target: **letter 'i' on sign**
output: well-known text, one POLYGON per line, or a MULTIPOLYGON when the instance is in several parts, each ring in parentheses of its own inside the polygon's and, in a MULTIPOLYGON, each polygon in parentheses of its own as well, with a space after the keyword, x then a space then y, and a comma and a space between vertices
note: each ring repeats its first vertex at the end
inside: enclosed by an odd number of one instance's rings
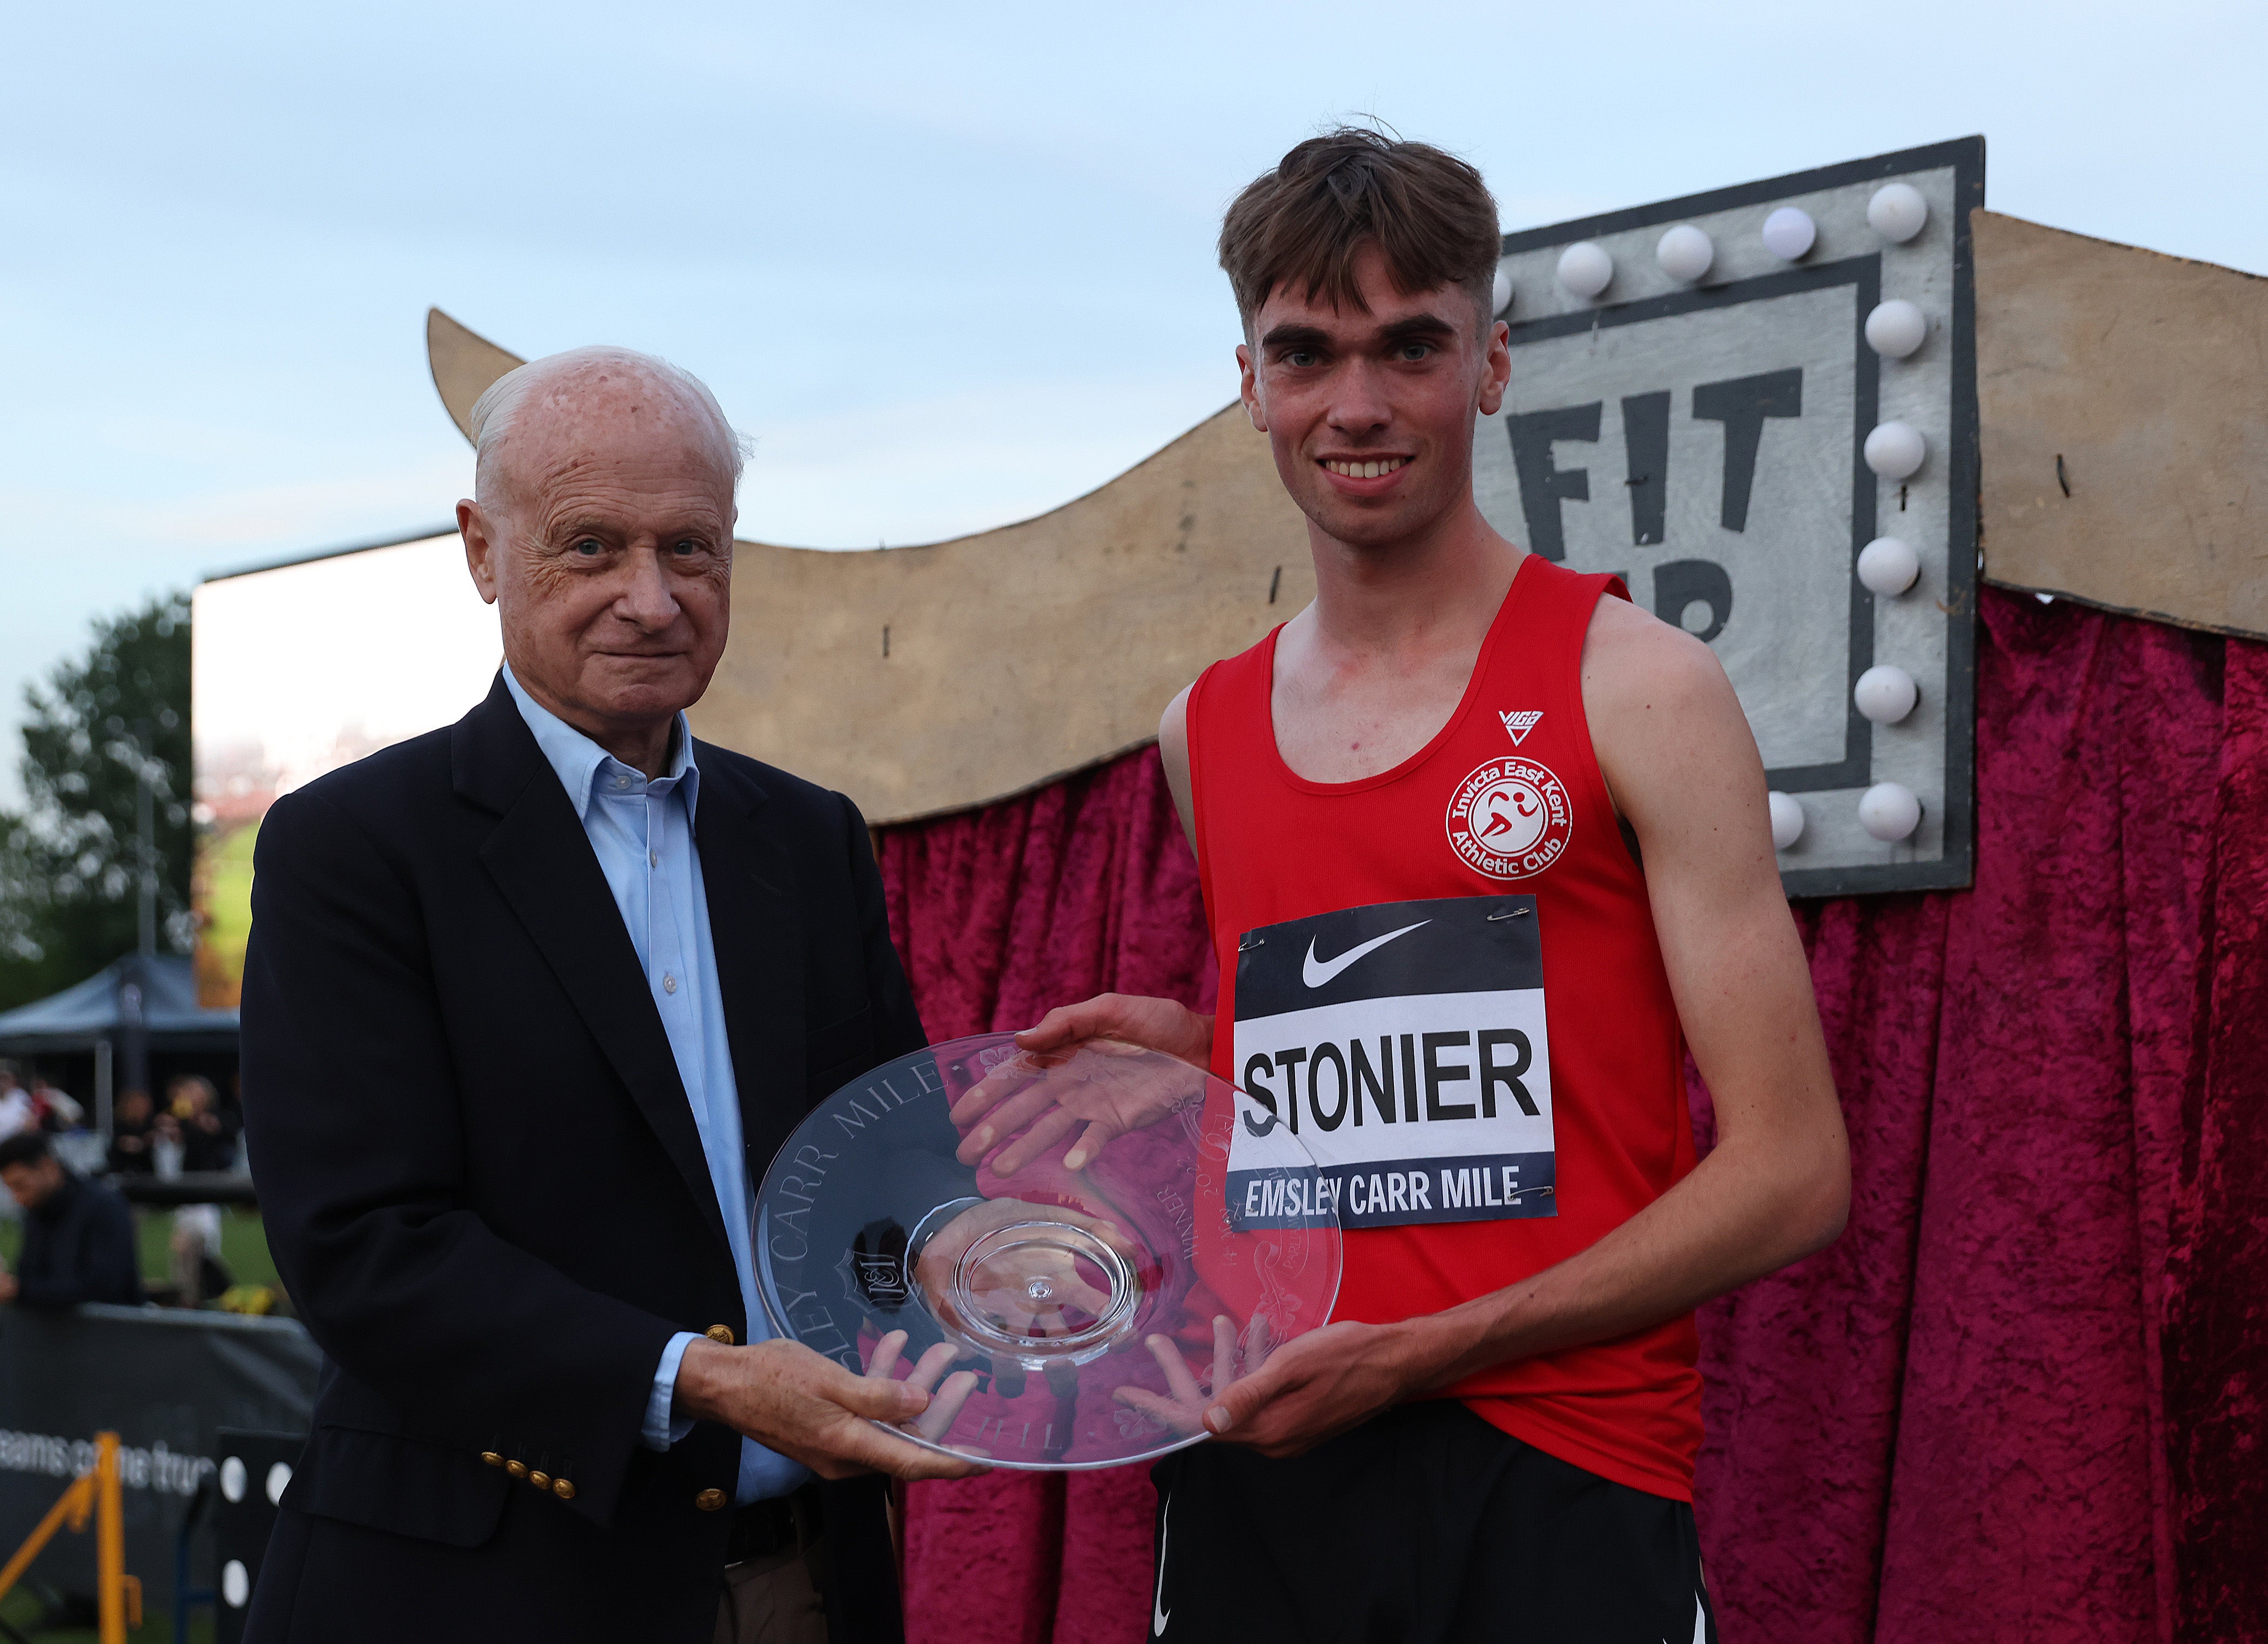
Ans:
POLYGON ((1504 236, 1499 266, 1520 297, 1505 315, 1513 369, 1501 412, 1476 423, 1472 465, 1476 501, 1494 528, 1544 559, 1580 572, 1619 574, 1637 602, 1710 646, 1733 683, 1764 761, 1768 787, 1800 807, 1807 825, 1775 851, 1788 894, 1830 896, 1966 886, 1971 874, 1977 467, 1975 288, 1968 222, 1984 201, 1984 144, 1972 137, 1504 236), (1878 722, 1853 706, 1860 676, 1891 667, 1917 683, 1915 711, 1878 722), (1914 826, 1891 838, 1862 821, 1861 800, 1893 789, 1912 796, 1914 826), (1891 537, 1914 554, 1912 574, 1893 577, 1860 550, 1891 537), (1613 273, 1609 284, 1571 285, 1559 276, 1564 259, 1613 273), (1697 255, 1670 268, 1658 253, 1673 230, 1697 255), (1889 229, 1869 216, 1869 203, 1887 195, 1905 203, 1889 229), (1912 461, 1889 461, 1877 450, 1910 430, 1912 461))
POLYGON ((1635 546, 1658 545, 1663 541, 1668 476, 1671 395, 1667 390, 1625 396, 1621 401, 1628 475, 1625 484, 1630 492, 1631 540, 1635 546))

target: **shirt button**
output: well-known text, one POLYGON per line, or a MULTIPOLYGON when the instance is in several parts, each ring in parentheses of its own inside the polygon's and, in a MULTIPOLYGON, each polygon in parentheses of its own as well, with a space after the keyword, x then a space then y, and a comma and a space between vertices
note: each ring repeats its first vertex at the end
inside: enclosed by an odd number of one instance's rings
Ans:
POLYGON ((674 995, 677 990, 678 984, 676 979, 673 974, 666 973, 663 980, 664 992, 674 995))
POLYGON ((615 777, 613 785, 618 790, 627 789, 629 784, 629 778, 622 774, 618 774, 615 777))
POLYGON ((659 851, 655 850, 649 850, 649 859, 650 866, 658 866, 659 860, 659 851))

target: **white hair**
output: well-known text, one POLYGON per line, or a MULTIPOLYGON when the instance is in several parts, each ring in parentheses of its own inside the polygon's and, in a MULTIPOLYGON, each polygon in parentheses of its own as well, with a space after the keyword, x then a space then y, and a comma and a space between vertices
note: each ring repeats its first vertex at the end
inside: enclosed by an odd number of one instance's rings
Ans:
POLYGON ((699 378, 659 357, 620 347, 596 345, 566 350, 523 364, 498 378, 475 401, 468 417, 476 453, 475 496, 486 505, 496 500, 493 463, 527 396, 550 380, 593 367, 610 365, 684 393, 703 409, 717 431, 735 485, 753 447, 753 439, 733 428, 711 391, 699 378))

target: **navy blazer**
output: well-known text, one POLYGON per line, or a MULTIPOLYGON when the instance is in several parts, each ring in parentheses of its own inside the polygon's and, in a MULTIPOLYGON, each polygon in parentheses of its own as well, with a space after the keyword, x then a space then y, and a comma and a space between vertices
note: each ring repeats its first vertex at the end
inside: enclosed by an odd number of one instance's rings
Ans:
MULTIPOLYGON (((278 1271, 327 1361, 308 1444, 257 1586, 248 1640, 707 1640, 718 1609, 739 1437, 709 1422, 664 1454, 639 1436, 657 1362, 672 1333, 721 1325, 748 1339, 720 1212, 669 1044, 622 921, 573 807, 499 678, 486 700, 454 726, 386 749, 276 801, 260 826, 242 1004, 243 1087, 256 1182, 278 1271), (482 1458, 485 1452, 549 1478, 545 1489, 482 1458)), ((810 1105, 864 1071, 926 1043, 885 921, 882 888, 862 820, 849 800, 724 748, 697 743, 703 786, 696 826, 753 1184, 810 1105)), ((880 1478, 826 1485, 828 1602, 836 1639, 897 1640, 902 1631, 880 1478)))

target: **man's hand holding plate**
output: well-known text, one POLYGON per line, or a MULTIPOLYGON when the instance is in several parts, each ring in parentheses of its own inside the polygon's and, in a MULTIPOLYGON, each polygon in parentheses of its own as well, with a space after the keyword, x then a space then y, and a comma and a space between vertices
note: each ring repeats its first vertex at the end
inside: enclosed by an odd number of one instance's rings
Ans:
POLYGON ((957 1355, 949 1345, 933 1346, 902 1382, 890 1376, 906 1337, 895 1331, 884 1338, 865 1375, 858 1375, 799 1343, 781 1338, 732 1348, 703 1339, 688 1344, 679 1368, 675 1407, 678 1414, 718 1421, 832 1479, 874 1471, 909 1479, 961 1477, 981 1470, 976 1460, 959 1460, 894 1437, 872 1424, 878 1421, 929 1436, 946 1430, 976 1382, 966 1371, 946 1378, 944 1387, 931 1392, 957 1355))

